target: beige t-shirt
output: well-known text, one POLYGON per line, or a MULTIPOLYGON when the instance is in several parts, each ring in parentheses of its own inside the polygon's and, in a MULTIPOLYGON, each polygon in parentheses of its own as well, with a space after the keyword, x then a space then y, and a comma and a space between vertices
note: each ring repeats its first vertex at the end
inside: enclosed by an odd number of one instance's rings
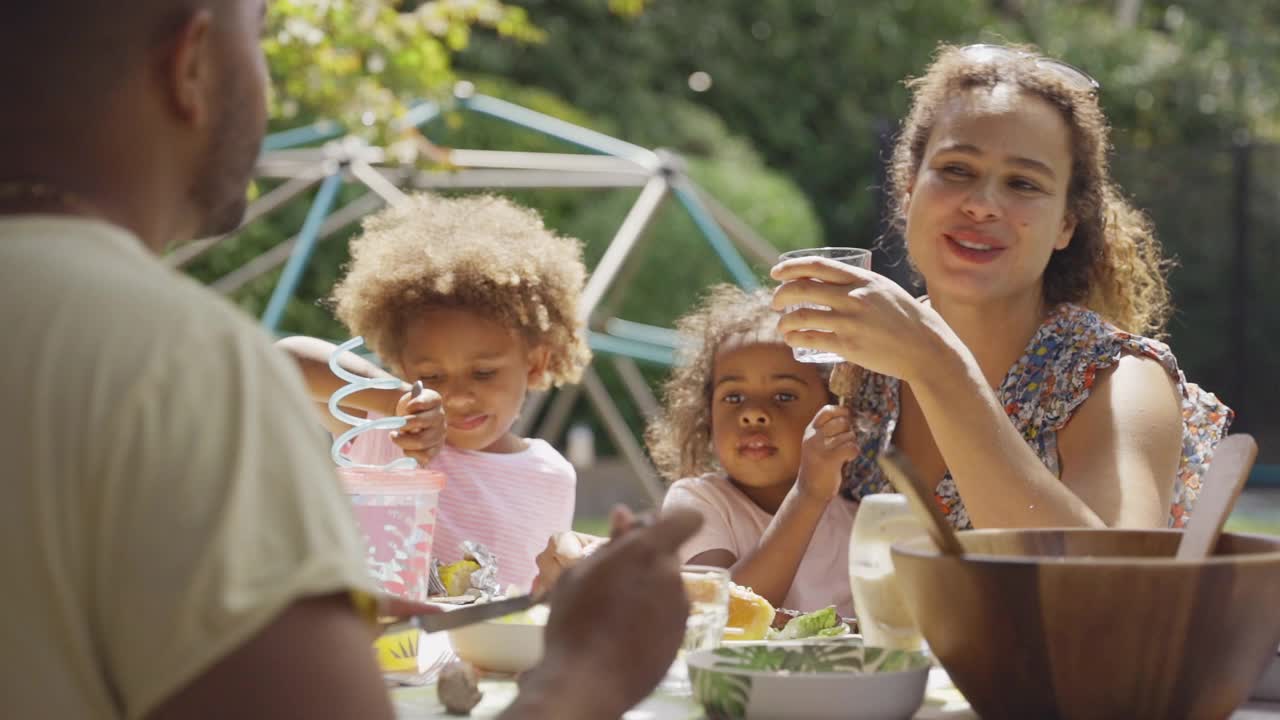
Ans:
POLYGON ((0 218, 0 474, 0 716, 18 718, 139 718, 250 638, 297 598, 354 588, 371 589, 350 509, 337 484, 296 369, 272 348, 266 335, 232 306, 162 264, 129 233, 99 222, 40 216, 0 218))
MULTIPOLYGON (((740 560, 756 548, 773 517, 757 505, 721 474, 710 474, 704 476, 679 480, 669 488, 663 503, 664 509, 679 507, 695 510, 703 516, 704 522, 699 531, 681 547, 680 556, 684 562, 704 552, 717 549, 729 550, 740 560)), ((853 606, 848 564, 848 547, 857 505, 837 497, 827 507, 814 532, 783 605, 787 609, 809 612, 834 604, 843 617, 853 617, 853 606)))

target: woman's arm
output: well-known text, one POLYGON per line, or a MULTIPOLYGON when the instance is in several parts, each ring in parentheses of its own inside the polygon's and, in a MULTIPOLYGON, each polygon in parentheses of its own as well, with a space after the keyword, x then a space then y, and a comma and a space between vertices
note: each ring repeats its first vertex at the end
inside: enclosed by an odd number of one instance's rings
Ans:
POLYGON ((1096 512, 1052 474, 1012 424, 974 359, 956 340, 936 354, 936 369, 908 383, 921 408, 934 441, 954 481, 974 527, 1100 527, 1105 524, 1096 512))
POLYGON ((779 325, 789 342, 835 351, 854 363, 906 381, 920 406, 933 439, 952 476, 975 527, 1099 527, 1116 524, 1161 525, 1159 502, 1168 498, 1151 488, 1174 481, 1182 419, 1168 374, 1159 377, 1147 363, 1122 361, 1121 368, 1102 380, 1060 437, 1064 473, 1061 480, 1050 472, 1014 426, 971 353, 936 312, 920 304, 890 280, 861 269, 792 262, 775 267, 774 276, 787 282, 775 293, 775 308, 813 303, 835 308, 830 312, 803 309, 785 314, 779 325))
POLYGON ((1099 378, 1093 392, 1058 436, 1062 476, 1055 478, 1014 426, 967 351, 951 353, 952 362, 939 361, 936 369, 911 386, 975 527, 1164 527, 1180 454, 1182 424, 1176 387, 1166 371, 1154 360, 1124 356, 1114 370, 1099 378))
POLYGON ((1062 483, 1077 494, 1111 527, 1157 528, 1166 526, 1181 456, 1183 427, 1180 392, 1172 377, 1157 360, 1136 356, 1123 356, 1111 372, 1099 377, 1091 394, 1057 436, 1062 483))

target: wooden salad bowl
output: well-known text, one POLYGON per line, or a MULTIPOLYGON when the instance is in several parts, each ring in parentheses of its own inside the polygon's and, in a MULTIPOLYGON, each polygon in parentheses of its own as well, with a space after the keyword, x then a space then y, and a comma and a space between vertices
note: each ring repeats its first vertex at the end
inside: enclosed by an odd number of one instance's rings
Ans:
POLYGON ((1280 537, 1222 534, 1213 557, 1201 562, 1179 562, 1172 559, 1182 533, 1172 530, 982 530, 959 533, 965 556, 940 556, 925 537, 894 545, 892 553, 901 593, 929 646, 973 708, 984 719, 1226 718, 1244 701, 1280 646, 1280 537))

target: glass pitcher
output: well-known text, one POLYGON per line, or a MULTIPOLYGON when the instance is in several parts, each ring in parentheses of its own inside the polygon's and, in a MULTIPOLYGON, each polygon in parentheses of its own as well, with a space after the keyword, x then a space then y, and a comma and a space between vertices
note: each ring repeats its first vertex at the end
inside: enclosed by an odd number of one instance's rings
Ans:
POLYGON ((848 555, 851 589, 860 630, 867 646, 906 650, 921 650, 924 642, 900 593, 890 553, 891 544, 926 533, 923 526, 916 520, 905 496, 897 494, 872 494, 862 499, 853 524, 848 555))

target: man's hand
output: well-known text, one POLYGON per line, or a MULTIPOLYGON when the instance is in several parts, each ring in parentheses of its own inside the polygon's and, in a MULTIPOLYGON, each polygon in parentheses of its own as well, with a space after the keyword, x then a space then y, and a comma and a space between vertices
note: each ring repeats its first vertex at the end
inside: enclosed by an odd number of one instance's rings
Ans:
POLYGON ((438 393, 417 383, 412 390, 404 394, 397 403, 396 416, 406 417, 407 421, 403 427, 390 433, 391 440, 408 456, 416 460, 424 468, 444 445, 446 436, 446 425, 442 399, 438 393))
POLYGON ((702 524, 697 512, 679 510, 662 515, 651 525, 643 528, 629 512, 614 512, 615 538, 565 572, 551 594, 551 615, 546 630, 544 661, 521 678, 521 696, 503 717, 616 718, 647 696, 667 672, 683 640, 689 608, 682 581, 677 550, 702 524))

